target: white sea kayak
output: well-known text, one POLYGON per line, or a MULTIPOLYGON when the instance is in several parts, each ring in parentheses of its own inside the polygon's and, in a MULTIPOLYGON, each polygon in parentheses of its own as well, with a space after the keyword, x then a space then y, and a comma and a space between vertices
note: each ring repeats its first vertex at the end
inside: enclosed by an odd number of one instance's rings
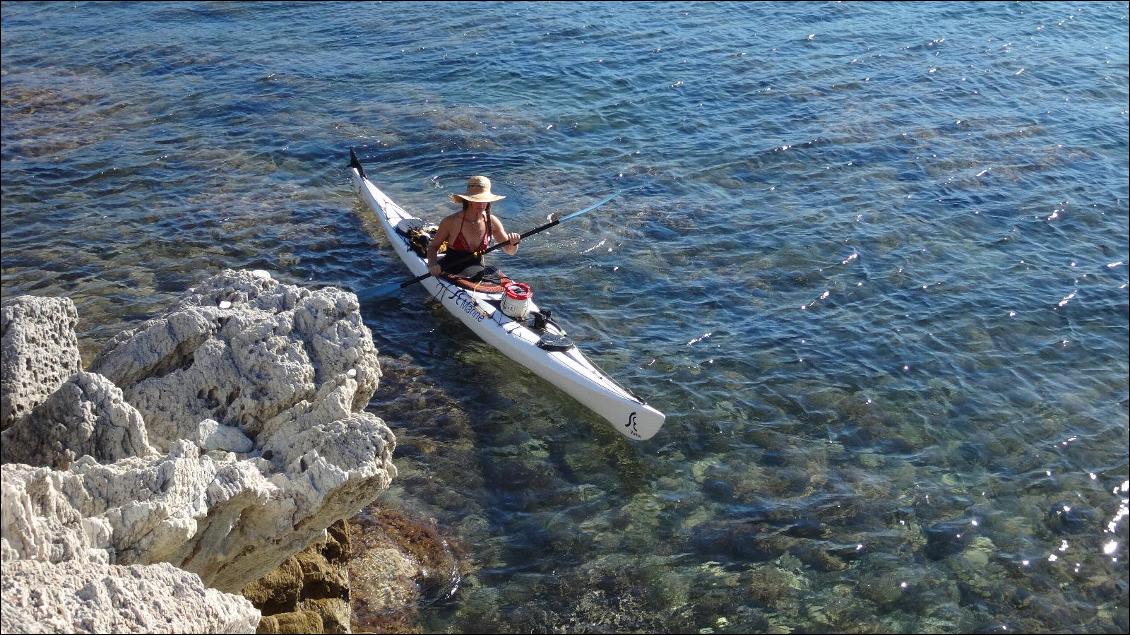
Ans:
MULTIPOLYGON (((563 330, 551 321, 531 325, 528 319, 513 319, 502 310, 503 294, 499 292, 488 293, 465 288, 448 279, 428 276, 419 283, 453 315, 489 344, 511 359, 532 371, 611 423, 615 429, 629 439, 648 440, 658 432, 666 416, 612 380, 586 358, 584 354, 568 340, 563 330)), ((413 249, 408 232, 423 225, 423 221, 407 213, 369 180, 360 164, 350 166, 352 180, 358 195, 380 222, 389 241, 413 275, 419 276, 428 273, 426 260, 413 249)), ((531 299, 526 301, 531 316, 541 312, 531 299)))

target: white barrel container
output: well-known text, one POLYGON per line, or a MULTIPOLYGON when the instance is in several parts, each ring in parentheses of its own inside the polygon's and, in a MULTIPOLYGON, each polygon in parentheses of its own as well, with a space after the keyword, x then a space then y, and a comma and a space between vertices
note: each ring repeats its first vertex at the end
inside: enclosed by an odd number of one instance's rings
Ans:
POLYGON ((525 320, 529 313, 529 309, 532 299, 533 293, 528 284, 518 282, 512 282, 505 287, 501 305, 502 311, 508 316, 516 320, 525 320))

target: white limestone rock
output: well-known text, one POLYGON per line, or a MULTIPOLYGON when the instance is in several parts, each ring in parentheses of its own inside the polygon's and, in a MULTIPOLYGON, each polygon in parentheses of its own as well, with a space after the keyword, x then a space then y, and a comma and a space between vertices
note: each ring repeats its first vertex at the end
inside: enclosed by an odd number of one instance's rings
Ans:
POLYGON ((76 308, 70 298, 49 298, 30 296, 20 296, 5 300, 0 305, 0 430, 6 429, 15 422, 26 416, 65 381, 81 369, 81 360, 74 328, 78 320, 76 308))
POLYGON ((313 400, 320 386, 354 370, 357 390, 348 401, 354 410, 362 410, 377 388, 380 372, 370 330, 362 323, 355 295, 332 287, 315 291, 287 285, 251 272, 229 270, 208 280, 181 297, 165 314, 113 339, 93 363, 92 370, 104 374, 122 388, 127 400, 139 409, 149 426, 150 443, 164 449, 175 439, 195 437, 200 420, 212 419, 223 425, 239 427, 249 438, 256 439, 265 422, 302 402, 313 400), (220 302, 231 302, 229 309, 220 308, 220 302))
POLYGON ((92 503, 80 477, 70 472, 18 464, 0 465, 0 558, 4 562, 3 570, 6 576, 8 563, 20 559, 31 559, 57 563, 71 560, 108 563, 114 555, 110 548, 112 529, 107 519, 87 516, 84 511, 92 503))
POLYGON ((10 463, 2 466, 0 558, 6 563, 25 559, 124 565, 168 562, 199 575, 205 585, 236 593, 321 536, 332 522, 354 515, 388 486, 397 471, 391 462, 396 438, 380 419, 362 410, 375 391, 380 374, 375 347, 353 294, 334 289, 309 291, 248 272, 227 271, 189 292, 162 316, 114 339, 93 366, 121 387, 124 397, 144 416, 149 442, 158 452, 112 457, 102 464, 89 452, 64 470, 10 463), (221 301, 232 302, 230 309, 218 308, 221 301))
POLYGON ((146 456, 155 453, 148 443, 146 429, 140 413, 124 400, 121 390, 104 377, 95 373, 78 372, 64 383, 42 403, 35 407, 29 415, 14 423, 0 434, 0 460, 5 463, 14 462, 65 469, 77 456, 90 455, 100 462, 112 462, 129 456, 146 456))
POLYGON ((143 566, 118 566, 89 562, 71 562, 59 564, 33 560, 5 562, 1 584, 3 609, 0 615, 0 630, 6 633, 255 633, 261 614, 246 598, 205 587, 199 576, 165 563, 143 566))
POLYGON ((254 442, 245 435, 236 427, 222 425, 211 419, 206 419, 198 424, 196 440, 200 448, 206 450, 217 450, 244 453, 250 452, 254 447, 254 442))
POLYGON ((206 584, 233 593, 267 573, 284 560, 324 534, 325 528, 340 518, 351 516, 388 486, 396 472, 390 460, 394 441, 386 426, 375 416, 362 412, 348 420, 326 424, 336 433, 317 443, 284 471, 272 472, 272 462, 241 459, 215 460, 187 441, 177 441, 169 455, 156 459, 129 458, 104 466, 87 457, 77 460, 66 472, 17 464, 2 465, 0 554, 5 563, 20 558, 53 562, 90 561, 117 564, 148 564, 165 561, 199 574, 206 584), (335 442, 357 448, 346 452, 332 449, 335 442))

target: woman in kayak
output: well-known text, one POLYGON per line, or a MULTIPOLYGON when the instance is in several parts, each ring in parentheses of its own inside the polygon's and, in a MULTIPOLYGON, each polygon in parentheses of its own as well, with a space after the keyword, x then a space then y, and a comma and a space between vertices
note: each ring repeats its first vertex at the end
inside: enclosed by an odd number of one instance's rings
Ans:
POLYGON ((508 245, 502 248, 509 255, 516 254, 521 236, 516 233, 507 234, 500 219, 490 213, 490 204, 506 197, 492 194, 490 180, 484 176, 471 176, 465 194, 451 194, 452 201, 462 204, 462 210, 443 219, 427 248, 429 273, 435 276, 445 273, 459 274, 469 270, 477 272, 482 270, 481 255, 475 256, 476 252, 481 252, 488 248, 491 240, 499 236, 506 237, 508 245), (438 249, 445 241, 448 246, 443 259, 438 259, 438 249))

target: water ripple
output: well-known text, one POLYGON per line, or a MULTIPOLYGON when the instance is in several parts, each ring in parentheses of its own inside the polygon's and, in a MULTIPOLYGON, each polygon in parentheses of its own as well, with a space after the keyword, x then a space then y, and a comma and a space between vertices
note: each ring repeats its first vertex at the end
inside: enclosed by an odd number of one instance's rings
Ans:
POLYGON ((468 14, 440 5, 265 4, 3 4, 2 293, 70 294, 79 308, 83 355, 168 304, 173 295, 220 267, 264 267, 283 280, 357 288, 406 275, 376 225, 351 194, 345 168, 347 147, 363 145, 371 176, 403 207, 433 220, 454 210, 447 198, 472 174, 489 174, 506 199, 494 208, 512 230, 524 230, 629 186, 633 194, 524 243, 518 257, 495 260, 537 293, 599 366, 669 414, 665 428, 652 444, 630 445, 572 401, 477 340, 417 290, 364 307, 387 373, 371 408, 395 426, 402 477, 386 499, 449 525, 470 548, 470 574, 452 600, 420 609, 424 630, 873 631, 1072 630, 1126 632, 1126 541, 1110 534, 1125 529, 1128 337, 1127 28, 1124 5, 1095 3, 659 5, 627 2, 595 5, 484 3, 468 14))

